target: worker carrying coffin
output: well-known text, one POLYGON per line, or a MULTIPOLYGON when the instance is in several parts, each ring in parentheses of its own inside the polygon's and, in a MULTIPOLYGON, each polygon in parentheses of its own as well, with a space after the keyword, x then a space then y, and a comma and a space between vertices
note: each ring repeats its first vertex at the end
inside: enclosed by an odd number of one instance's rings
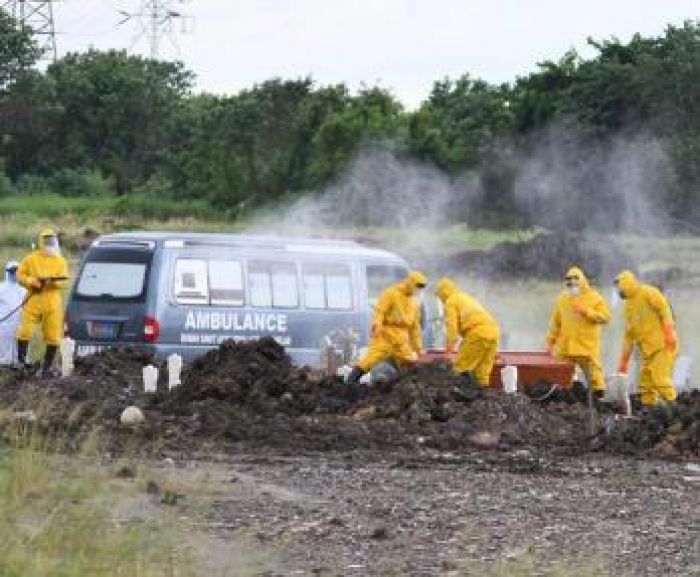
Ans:
POLYGON ((483 387, 488 387, 492 370, 497 356, 500 333, 499 326, 491 314, 476 300, 465 292, 460 291, 454 282, 446 277, 438 281, 435 293, 443 304, 446 335, 446 352, 451 356, 461 336, 461 341, 453 363, 453 368, 456 373, 463 374, 471 382, 483 387))
POLYGON ((5 280, 0 285, 0 365, 15 365, 17 361, 17 351, 15 334, 20 322, 21 309, 26 295, 26 290, 17 282, 17 270, 20 264, 16 261, 8 261, 5 266, 5 280))
POLYGON ((611 321, 611 312, 604 298, 590 284, 582 270, 576 266, 567 271, 564 281, 564 289, 557 299, 551 317, 547 342, 547 350, 562 359, 579 366, 585 375, 588 385, 596 396, 602 396, 606 390, 601 361, 601 327, 611 321))
POLYGON ((672 380, 672 373, 678 350, 678 343, 672 310, 666 298, 658 289, 650 285, 639 283, 631 271, 622 271, 616 279, 615 284, 619 294, 624 301, 625 334, 618 371, 627 375, 633 347, 637 346, 641 354, 641 365, 639 375, 639 387, 641 391, 643 406, 651 406, 660 401, 671 402, 676 399, 676 392, 672 380))
POLYGON ((368 351, 357 363, 348 378, 348 382, 353 383, 359 381, 362 376, 380 362, 389 361, 398 367, 416 360, 423 349, 421 319, 421 311, 419 294, 427 284, 427 279, 423 273, 412 270, 405 279, 389 287, 380 295, 373 314, 371 329, 371 338, 368 351))
POLYGON ((30 292, 22 311, 20 326, 16 334, 17 338, 18 360, 21 365, 27 365, 27 355, 29 343, 36 325, 40 323, 46 347, 45 355, 38 376, 54 376, 58 374, 53 368, 54 358, 63 336, 63 310, 62 293, 68 278, 68 267, 66 261, 61 254, 58 236, 53 229, 47 228, 40 233, 39 247, 22 260, 17 271, 17 280, 30 292))

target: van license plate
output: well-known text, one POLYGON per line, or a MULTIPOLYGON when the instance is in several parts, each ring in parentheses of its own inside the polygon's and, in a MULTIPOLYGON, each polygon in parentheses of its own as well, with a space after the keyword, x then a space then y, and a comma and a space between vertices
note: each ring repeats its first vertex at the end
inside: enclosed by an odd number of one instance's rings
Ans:
POLYGON ((104 339, 112 339, 116 337, 118 324, 111 322, 107 322, 87 321, 87 330, 88 334, 91 338, 104 339))
POLYGON ((76 352, 77 357, 83 357, 92 355, 102 351, 107 347, 95 345, 78 345, 76 352))

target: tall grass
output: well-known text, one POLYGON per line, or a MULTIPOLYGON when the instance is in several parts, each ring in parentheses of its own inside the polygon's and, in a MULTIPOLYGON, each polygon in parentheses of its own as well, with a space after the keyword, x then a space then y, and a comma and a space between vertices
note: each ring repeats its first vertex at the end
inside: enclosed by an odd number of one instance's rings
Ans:
POLYGON ((130 520, 116 518, 114 513, 130 499, 134 499, 137 488, 128 486, 78 457, 70 460, 49 456, 34 435, 27 433, 19 437, 23 441, 0 449, 0 575, 7 577, 188 577, 196 575, 191 561, 178 551, 176 535, 168 526, 167 519, 154 513, 151 517, 130 520))
POLYGON ((31 215, 36 218, 53 219, 69 215, 75 218, 83 219, 100 216, 107 217, 113 216, 134 217, 162 220, 172 218, 192 217, 199 219, 221 219, 221 214, 204 201, 179 200, 142 195, 69 197, 52 194, 10 196, 0 199, 0 216, 13 217, 20 215, 31 215))

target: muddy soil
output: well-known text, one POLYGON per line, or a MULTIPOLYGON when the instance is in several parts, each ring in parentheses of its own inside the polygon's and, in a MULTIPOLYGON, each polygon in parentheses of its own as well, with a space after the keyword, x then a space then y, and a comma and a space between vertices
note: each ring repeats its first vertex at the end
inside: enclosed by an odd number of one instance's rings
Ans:
POLYGON ((542 233, 525 242, 502 242, 487 250, 474 250, 464 251, 451 256, 437 265, 441 272, 463 271, 471 275, 491 279, 526 279, 559 280, 567 269, 573 266, 580 266, 593 281, 608 282, 621 270, 625 268, 635 269, 635 264, 630 257, 611 240, 606 240, 604 244, 599 242, 593 242, 585 237, 564 231, 559 232, 542 233))
POLYGON ((418 367, 370 387, 344 385, 340 380, 324 377, 310 369, 294 367, 285 352, 273 339, 242 343, 227 342, 192 365, 183 375, 183 385, 168 392, 162 365, 158 394, 147 396, 142 393, 141 368, 153 360, 142 352, 131 350, 108 350, 76 362, 76 372, 71 378, 43 381, 13 374, 0 389, 0 403, 19 417, 3 419, 3 427, 11 432, 18 419, 30 419, 53 438, 64 439, 68 448, 77 447, 97 429, 110 451, 138 450, 148 453, 163 451, 186 454, 209 448, 213 450, 269 450, 284 454, 324 451, 430 449, 455 451, 531 449, 552 454, 578 454, 594 451, 691 459, 700 456, 700 392, 682 396, 673 412, 654 411, 641 418, 626 421, 616 420, 612 411, 602 406, 593 416, 593 436, 590 431, 588 408, 574 396, 556 401, 539 402, 522 395, 504 395, 498 391, 465 387, 446 365, 438 363, 418 367), (136 428, 126 428, 118 423, 122 410, 131 404, 143 408, 147 422, 136 428))

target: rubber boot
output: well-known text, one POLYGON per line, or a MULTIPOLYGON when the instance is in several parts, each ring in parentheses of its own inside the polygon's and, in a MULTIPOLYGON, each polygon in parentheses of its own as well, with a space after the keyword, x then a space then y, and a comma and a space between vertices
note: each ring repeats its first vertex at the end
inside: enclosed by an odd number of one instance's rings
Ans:
POLYGON ((460 373, 461 381, 461 388, 459 396, 461 401, 466 402, 471 402, 481 397, 482 390, 477 384, 472 372, 460 373))
POLYGON ((46 348, 40 375, 39 376, 46 378, 53 378, 59 376, 58 370, 53 367, 53 365, 58 347, 54 345, 47 345, 46 348))
POLYGON ((28 366, 27 359, 28 350, 29 346, 29 341, 17 340, 17 348, 18 368, 22 369, 28 366))
POLYGON ((347 379, 346 384, 354 384, 358 383, 364 374, 364 371, 359 368, 360 367, 355 366, 352 370, 347 379))

